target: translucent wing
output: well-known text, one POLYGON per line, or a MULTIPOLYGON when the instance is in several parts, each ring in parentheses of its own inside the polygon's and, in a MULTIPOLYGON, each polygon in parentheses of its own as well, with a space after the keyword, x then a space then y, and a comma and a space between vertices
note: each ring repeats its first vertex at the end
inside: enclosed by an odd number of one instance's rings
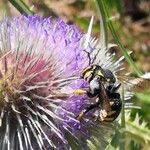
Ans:
POLYGON ((128 91, 137 92, 141 92, 150 90, 150 78, 145 78, 145 76, 142 76, 138 78, 131 77, 125 76, 119 76, 118 74, 117 79, 121 82, 125 82, 125 89, 128 91))

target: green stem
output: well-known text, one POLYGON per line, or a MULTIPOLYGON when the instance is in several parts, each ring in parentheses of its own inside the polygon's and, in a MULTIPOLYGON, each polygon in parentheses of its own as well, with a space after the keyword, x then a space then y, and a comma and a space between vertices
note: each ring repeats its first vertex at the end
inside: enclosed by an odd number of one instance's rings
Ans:
POLYGON ((119 13, 122 14, 123 14, 123 11, 122 0, 118 0, 118 2, 116 2, 116 7, 119 13))
POLYGON ((124 83, 122 81, 122 107, 121 120, 121 127, 125 128, 125 110, 124 97, 124 83))
POLYGON ((96 0, 96 5, 98 9, 99 13, 100 21, 100 32, 101 44, 102 48, 107 48, 108 46, 108 36, 107 25, 106 18, 103 5, 101 0, 96 0))
POLYGON ((9 1, 21 14, 28 15, 33 15, 34 13, 34 12, 30 10, 28 6, 21 0, 9 0, 9 1))
MULTIPOLYGON (((142 74, 142 73, 131 58, 129 54, 127 52, 123 45, 122 45, 114 28, 111 20, 108 20, 108 26, 114 39, 116 43, 120 49, 126 60, 133 69, 138 76, 141 76, 142 74)), ((106 17, 109 18, 108 10, 106 4, 105 0, 100 0, 103 2, 103 6, 105 11, 106 17)))
MULTIPOLYGON (((124 98, 124 84, 122 81, 122 105, 121 118, 121 129, 125 129, 126 126, 125 121, 125 111, 124 98)), ((120 141, 120 145, 119 146, 120 150, 125 150, 125 133, 123 130, 122 133, 120 141)))

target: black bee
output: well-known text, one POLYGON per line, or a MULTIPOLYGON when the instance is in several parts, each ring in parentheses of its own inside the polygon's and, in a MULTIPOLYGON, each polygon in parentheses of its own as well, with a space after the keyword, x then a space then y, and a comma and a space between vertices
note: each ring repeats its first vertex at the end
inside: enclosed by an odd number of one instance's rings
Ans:
POLYGON ((116 84, 114 85, 110 85, 105 88, 107 89, 102 89, 106 91, 105 92, 101 92, 100 96, 99 94, 97 98, 98 100, 96 101, 100 104, 98 104, 99 108, 95 113, 94 116, 96 120, 99 119, 97 120, 104 121, 112 121, 116 119, 119 115, 121 111, 122 105, 121 99, 120 96, 120 94, 116 91, 120 88, 121 84, 116 85, 116 84), (107 102, 109 102, 110 109, 111 110, 107 109, 108 105, 107 102), (103 99, 106 98, 102 95, 105 94, 107 99, 103 99))
POLYGON ((84 109, 77 117, 78 120, 82 120, 81 119, 86 113, 95 108, 101 108, 97 110, 99 110, 99 113, 96 112, 94 115, 96 118, 97 120, 99 115, 99 120, 104 121, 102 120, 108 121, 112 121, 116 119, 120 113, 121 109, 121 103, 120 94, 116 92, 119 88, 121 84, 116 85, 116 79, 114 75, 110 70, 101 68, 99 65, 91 65, 88 67, 82 72, 81 77, 82 78, 88 82, 89 82, 89 89, 78 89, 73 93, 80 94, 86 94, 91 98, 96 97, 96 103, 94 104, 92 104, 84 109))

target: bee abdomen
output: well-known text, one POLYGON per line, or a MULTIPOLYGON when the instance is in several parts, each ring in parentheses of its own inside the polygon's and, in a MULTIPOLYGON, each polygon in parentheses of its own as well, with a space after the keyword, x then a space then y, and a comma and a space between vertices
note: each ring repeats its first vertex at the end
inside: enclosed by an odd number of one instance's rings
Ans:
MULTIPOLYGON (((119 115, 121 111, 122 105, 121 99, 113 99, 113 101, 110 101, 111 108, 111 112, 109 112, 107 117, 105 118, 113 118, 114 121, 119 115)), ((115 94, 117 94, 116 92, 115 94)))

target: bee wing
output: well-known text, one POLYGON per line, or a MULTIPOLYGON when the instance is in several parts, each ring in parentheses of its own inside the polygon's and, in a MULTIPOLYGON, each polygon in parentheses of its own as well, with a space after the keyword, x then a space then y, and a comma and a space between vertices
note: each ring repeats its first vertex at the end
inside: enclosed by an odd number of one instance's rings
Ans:
POLYGON ((106 92, 105 88, 103 84, 100 84, 100 88, 101 88, 99 93, 99 97, 98 97, 101 102, 101 109, 107 111, 105 112, 110 112, 111 111, 111 107, 109 101, 109 99, 106 92))
POLYGON ((138 92, 146 91, 150 90, 150 74, 147 76, 146 74, 138 78, 131 77, 125 76, 117 76, 117 78, 120 82, 124 82, 125 84, 125 88, 127 91, 138 92))

